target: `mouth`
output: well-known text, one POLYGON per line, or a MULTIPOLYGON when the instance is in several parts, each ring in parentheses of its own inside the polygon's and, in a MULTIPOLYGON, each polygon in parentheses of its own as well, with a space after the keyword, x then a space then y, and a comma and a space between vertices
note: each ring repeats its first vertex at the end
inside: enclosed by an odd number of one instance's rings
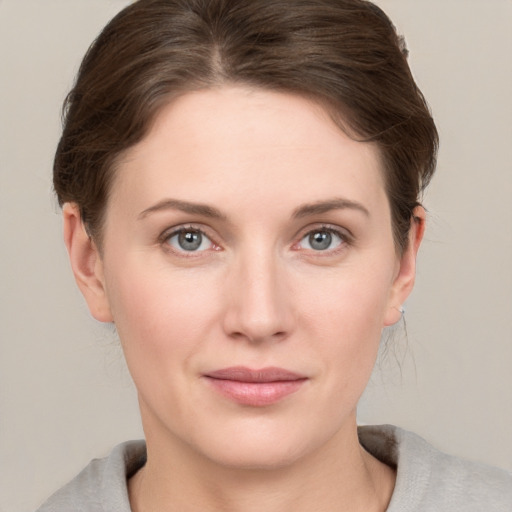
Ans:
POLYGON ((256 407, 262 407, 276 403, 300 389, 308 379, 304 376, 281 368, 271 367, 253 370, 245 367, 231 367, 210 372, 204 375, 212 388, 226 398, 239 404, 256 407))

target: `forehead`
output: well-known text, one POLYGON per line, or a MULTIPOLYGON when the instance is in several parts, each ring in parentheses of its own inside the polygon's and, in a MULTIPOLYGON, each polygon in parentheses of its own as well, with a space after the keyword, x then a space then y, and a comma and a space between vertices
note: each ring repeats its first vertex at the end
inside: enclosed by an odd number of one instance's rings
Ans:
POLYGON ((295 197, 302 202, 316 201, 324 197, 341 196, 371 202, 383 197, 384 187, 379 151, 375 145, 352 140, 332 121, 327 111, 318 104, 300 96, 243 87, 224 87, 188 93, 174 100, 161 109, 150 131, 142 141, 127 151, 119 165, 113 189, 113 198, 122 194, 135 195, 134 200, 142 206, 165 194, 184 200, 194 199, 202 202, 219 201, 232 201, 234 197, 244 198, 260 196, 266 199, 272 198, 280 204, 286 199, 295 197))

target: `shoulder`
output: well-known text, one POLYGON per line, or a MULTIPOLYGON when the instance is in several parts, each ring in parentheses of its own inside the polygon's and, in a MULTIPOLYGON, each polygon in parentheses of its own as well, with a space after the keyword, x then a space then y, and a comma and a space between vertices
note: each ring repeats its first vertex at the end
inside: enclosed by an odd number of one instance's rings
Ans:
POLYGON ((463 510, 467 512, 512 512, 512 473, 482 464, 468 461, 440 452, 419 436, 393 426, 381 426, 361 427, 359 432, 361 443, 367 450, 382 461, 395 466, 397 470, 397 478, 394 492, 387 512, 416 511, 420 512, 463 510))
POLYGON ((146 456, 146 449, 144 441, 129 441, 115 447, 108 457, 93 460, 71 481, 53 495, 39 508, 36 512, 104 512, 108 511, 125 512, 130 512, 127 485, 127 478, 145 464, 146 456))

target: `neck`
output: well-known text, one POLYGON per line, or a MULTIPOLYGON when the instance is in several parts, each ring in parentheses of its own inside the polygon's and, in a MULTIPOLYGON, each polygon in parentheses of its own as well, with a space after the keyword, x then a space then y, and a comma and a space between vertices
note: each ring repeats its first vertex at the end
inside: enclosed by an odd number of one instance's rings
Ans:
POLYGON ((129 482, 130 500, 133 512, 162 511, 178 510, 185 512, 201 510, 205 512, 248 512, 264 510, 268 512, 310 512, 314 510, 323 510, 381 512, 386 510, 393 490, 395 476, 393 470, 375 459, 359 445, 355 420, 352 428, 336 434, 328 443, 315 452, 283 466, 261 469, 232 467, 221 465, 194 452, 187 446, 171 443, 171 447, 163 447, 148 435, 148 462, 129 482))

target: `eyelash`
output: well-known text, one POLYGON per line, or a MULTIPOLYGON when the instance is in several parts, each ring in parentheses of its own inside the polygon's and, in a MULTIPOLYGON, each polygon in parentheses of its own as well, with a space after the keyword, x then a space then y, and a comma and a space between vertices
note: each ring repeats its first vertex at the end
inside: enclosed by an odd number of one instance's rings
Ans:
POLYGON ((206 233, 204 229, 193 225, 186 225, 166 230, 159 238, 159 243, 168 251, 178 255, 181 257, 198 257, 209 250, 217 251, 221 249, 219 245, 215 243, 211 236, 206 233), (171 246, 170 240, 174 237, 185 233, 197 233, 208 240, 211 246, 207 249, 196 251, 188 251, 184 249, 179 250, 171 246))
MULTIPOLYGON (((199 257, 210 250, 219 251, 222 249, 203 228, 192 225, 186 225, 165 230, 159 238, 159 243, 167 250, 182 257, 199 257), (208 240, 211 246, 209 248, 197 251, 188 251, 184 249, 180 250, 172 247, 169 241, 174 237, 184 233, 197 233, 208 240)), ((307 251, 319 256, 330 256, 335 255, 352 244, 352 236, 344 230, 330 225, 321 225, 302 232, 297 241, 292 244, 292 249, 298 251, 307 251), (319 250, 309 249, 302 249, 298 247, 301 242, 314 233, 328 233, 337 236, 340 241, 339 246, 332 249, 319 250)))
MULTIPOLYGON (((333 256, 344 250, 353 243, 352 235, 345 230, 329 225, 324 224, 316 227, 307 229, 307 231, 302 232, 298 241, 293 244, 292 248, 296 247, 305 239, 316 233, 328 233, 339 238, 340 242, 338 246, 332 249, 318 250, 310 249, 306 249, 308 252, 313 253, 317 256, 333 256)), ((300 248, 295 250, 301 250, 300 248)))

